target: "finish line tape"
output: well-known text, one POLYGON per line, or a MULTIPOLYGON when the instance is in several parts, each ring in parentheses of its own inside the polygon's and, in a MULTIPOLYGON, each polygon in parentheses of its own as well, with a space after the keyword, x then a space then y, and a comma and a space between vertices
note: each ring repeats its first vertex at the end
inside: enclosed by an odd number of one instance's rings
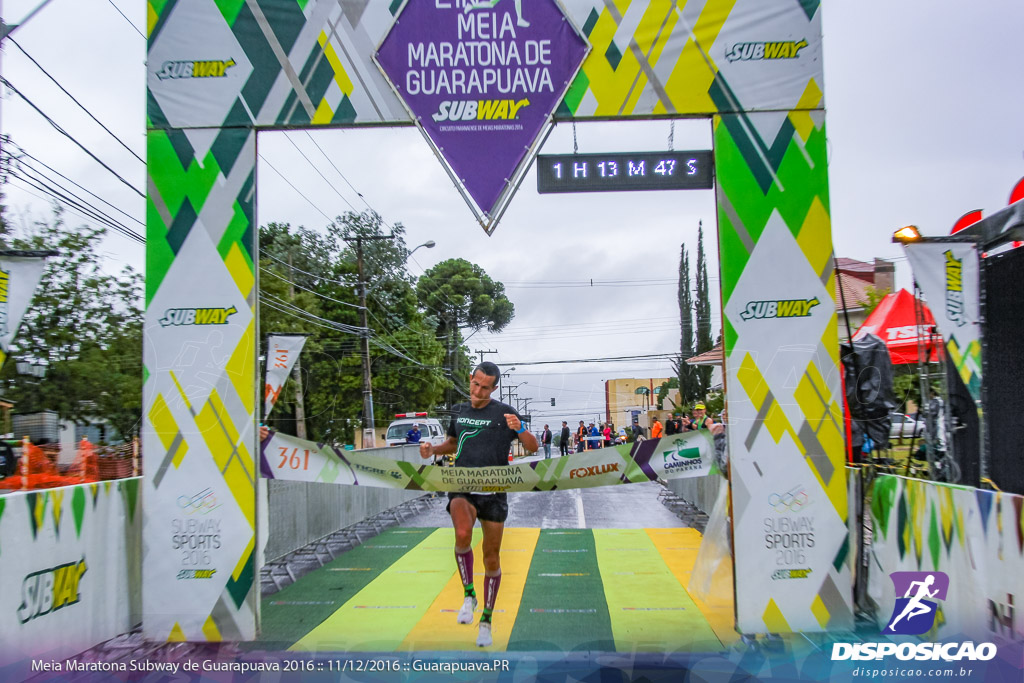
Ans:
POLYGON ((694 431, 662 438, 530 462, 483 468, 445 467, 392 460, 355 451, 348 451, 274 432, 262 444, 260 458, 261 473, 264 478, 291 481, 322 482, 335 484, 421 491, 474 492, 514 492, 564 490, 704 476, 712 472, 714 447, 711 435, 703 431, 694 431))

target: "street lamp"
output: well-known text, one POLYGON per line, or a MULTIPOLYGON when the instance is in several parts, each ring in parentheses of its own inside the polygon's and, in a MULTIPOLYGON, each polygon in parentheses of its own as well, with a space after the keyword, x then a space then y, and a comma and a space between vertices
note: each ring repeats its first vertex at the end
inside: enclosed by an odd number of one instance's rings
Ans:
POLYGON ((424 243, 417 246, 407 253, 406 259, 411 258, 412 254, 421 247, 425 247, 429 249, 436 246, 436 242, 432 240, 428 240, 428 241, 424 243))
POLYGON ((918 241, 921 239, 921 235, 917 227, 912 225, 908 225, 894 232, 892 240, 895 243, 905 244, 918 241))

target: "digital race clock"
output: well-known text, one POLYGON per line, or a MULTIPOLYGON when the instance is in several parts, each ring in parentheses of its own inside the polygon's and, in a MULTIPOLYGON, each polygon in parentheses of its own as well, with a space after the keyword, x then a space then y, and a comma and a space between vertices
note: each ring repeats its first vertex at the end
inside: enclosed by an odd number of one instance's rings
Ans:
POLYGON ((713 187, 713 164, 711 150, 689 151, 556 155, 537 155, 537 193, 596 192, 654 190, 709 189, 713 187))

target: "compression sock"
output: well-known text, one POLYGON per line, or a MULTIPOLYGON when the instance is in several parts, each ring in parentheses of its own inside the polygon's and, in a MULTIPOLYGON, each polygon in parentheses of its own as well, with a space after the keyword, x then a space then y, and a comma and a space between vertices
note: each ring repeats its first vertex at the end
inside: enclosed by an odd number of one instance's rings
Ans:
POLYGON ((461 580, 464 586, 466 597, 475 597, 475 591, 473 583, 473 570, 474 562, 472 548, 461 550, 457 546, 455 549, 455 557, 461 580))
POLYGON ((484 607, 482 620, 490 621, 496 598, 501 579, 501 573, 499 569, 496 575, 485 574, 484 583, 484 607))

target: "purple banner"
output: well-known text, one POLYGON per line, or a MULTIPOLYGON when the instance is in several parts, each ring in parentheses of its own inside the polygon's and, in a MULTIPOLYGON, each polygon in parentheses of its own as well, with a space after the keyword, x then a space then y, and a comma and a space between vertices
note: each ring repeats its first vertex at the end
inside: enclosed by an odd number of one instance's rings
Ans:
POLYGON ((527 153, 544 130, 586 54, 587 46, 554 0, 408 0, 375 56, 422 130, 482 212, 492 217, 521 164, 528 163, 527 153))

